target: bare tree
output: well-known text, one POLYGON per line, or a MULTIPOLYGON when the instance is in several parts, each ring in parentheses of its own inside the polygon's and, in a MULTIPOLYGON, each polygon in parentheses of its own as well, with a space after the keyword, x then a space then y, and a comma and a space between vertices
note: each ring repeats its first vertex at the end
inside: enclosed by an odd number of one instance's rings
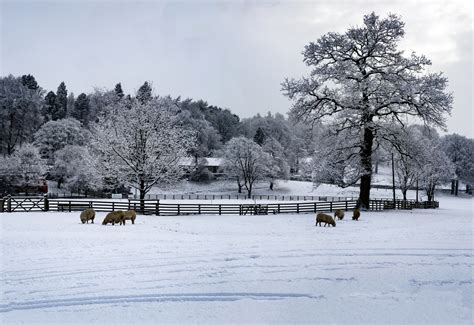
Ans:
POLYGON ((299 80, 287 79, 282 84, 283 91, 294 103, 290 113, 295 120, 329 122, 334 135, 347 131, 349 137, 359 140, 352 146, 356 151, 336 148, 346 152, 349 159, 356 153, 361 167, 357 177, 347 180, 354 183, 360 179, 360 202, 364 208, 369 208, 372 168, 372 154, 381 141, 397 141, 385 126, 395 124, 405 125, 407 116, 421 119, 425 124, 445 128, 445 114, 450 112, 453 100, 452 95, 446 93, 447 79, 440 73, 424 73, 424 69, 432 63, 423 55, 419 56, 413 53, 407 57, 397 48, 397 44, 404 35, 404 24, 397 15, 391 15, 382 19, 374 13, 364 16, 364 25, 360 27, 352 27, 343 34, 331 32, 306 46, 303 53, 305 62, 312 70, 309 76, 299 80))
POLYGON ((250 199, 252 192, 254 183, 265 179, 269 173, 268 171, 267 162, 271 160, 270 155, 263 151, 261 147, 253 141, 244 137, 232 138, 225 146, 223 154, 225 161, 225 168, 231 173, 236 176, 240 187, 241 181, 247 190, 248 196, 250 199))
MULTIPOLYGON (((193 134, 181 127, 175 117, 178 109, 173 101, 166 98, 160 98, 142 102, 134 100, 130 108, 122 107, 116 110, 117 114, 106 118, 95 126, 95 146, 106 159, 98 159, 102 162, 99 167, 108 173, 112 170, 124 180, 126 184, 139 190, 140 200, 144 200, 146 194, 155 184, 171 183, 179 179, 184 172, 179 164, 179 159, 186 156, 194 142, 195 138, 193 134)), ((123 105, 122 101, 113 105, 123 105)))

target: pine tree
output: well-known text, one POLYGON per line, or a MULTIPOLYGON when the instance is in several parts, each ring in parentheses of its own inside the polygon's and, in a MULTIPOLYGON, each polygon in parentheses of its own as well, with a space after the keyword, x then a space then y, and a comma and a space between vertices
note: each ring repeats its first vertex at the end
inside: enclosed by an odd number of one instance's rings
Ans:
POLYGON ((67 113, 67 91, 66 86, 64 82, 61 82, 57 89, 55 105, 55 109, 52 116, 52 120, 56 120, 61 119, 66 117, 67 113))
POLYGON ((74 104, 74 108, 72 112, 72 116, 78 120, 84 125, 88 125, 89 117, 90 106, 88 97, 85 93, 81 93, 77 98, 74 104))
POLYGON ((255 134, 254 138, 254 142, 261 146, 264 143, 265 139, 265 134, 262 128, 260 127, 258 127, 255 134))
POLYGON ((124 95, 122 88, 121 83, 117 83, 114 90, 115 90, 116 95, 120 98, 118 99, 122 99, 122 98, 124 95))
POLYGON ((56 94, 52 91, 50 91, 45 97, 44 101, 44 105, 42 110, 42 114, 45 122, 52 120, 53 112, 55 111, 56 99, 56 94))
POLYGON ((136 97, 139 101, 142 104, 146 103, 152 99, 152 88, 148 81, 144 81, 146 82, 138 89, 136 97))
POLYGON ((27 74, 29 75, 23 75, 21 78, 22 84, 28 88, 29 89, 33 90, 37 90, 39 87, 39 86, 33 75, 27 74))

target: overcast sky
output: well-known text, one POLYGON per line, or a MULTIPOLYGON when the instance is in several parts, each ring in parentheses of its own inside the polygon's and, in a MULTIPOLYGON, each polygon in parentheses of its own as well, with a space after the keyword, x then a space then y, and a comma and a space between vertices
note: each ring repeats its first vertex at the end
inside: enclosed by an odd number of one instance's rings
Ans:
POLYGON ((94 87, 111 88, 120 81, 125 92, 133 94, 145 80, 152 81, 156 94, 206 99, 211 104, 230 109, 242 117, 271 112, 287 113, 291 104, 281 93, 280 84, 285 77, 301 77, 310 71, 302 62, 301 52, 306 44, 331 31, 344 32, 348 27, 362 24, 363 15, 373 11, 382 16, 393 13, 401 15, 406 24, 406 35, 401 45, 403 49, 425 55, 433 61, 430 71, 443 71, 447 76, 455 99, 453 113, 448 120, 449 131, 473 137, 473 6, 470 1, 310 1, 306 2, 274 1, 99 1, 1 1, 1 54, 0 69, 1 75, 33 74, 44 89, 56 91, 60 81, 65 81, 68 89, 76 94, 92 91, 94 87))

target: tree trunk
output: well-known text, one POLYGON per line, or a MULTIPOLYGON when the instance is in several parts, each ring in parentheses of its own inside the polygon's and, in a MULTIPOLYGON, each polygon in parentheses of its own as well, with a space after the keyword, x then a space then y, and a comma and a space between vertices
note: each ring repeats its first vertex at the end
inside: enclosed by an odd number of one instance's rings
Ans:
POLYGON ((273 187, 274 185, 273 181, 270 181, 270 184, 269 189, 273 191, 273 187))
POLYGON ((142 178, 142 180, 140 180, 140 187, 139 191, 140 201, 140 212, 143 213, 144 213, 145 207, 145 197, 146 193, 145 188, 145 182, 142 178))
POLYGON ((428 184, 430 185, 428 185, 427 194, 427 198, 429 202, 433 201, 434 199, 434 195, 435 185, 428 184))
POLYGON ((252 184, 250 184, 248 188, 248 198, 250 199, 251 198, 252 188, 252 184))
POLYGON ((242 190, 243 184, 241 184, 240 180, 237 176, 238 193, 242 193, 242 190))
POLYGON ((403 189, 402 192, 403 196, 403 200, 406 201, 407 199, 407 189, 403 189))
POLYGON ((373 141, 374 137, 372 129, 366 127, 364 130, 364 141, 362 150, 360 155, 361 159, 361 164, 363 168, 364 175, 361 177, 360 190, 359 203, 362 209, 369 209, 370 194, 371 184, 372 164, 371 160, 372 156, 372 151, 373 141))
POLYGON ((59 189, 61 189, 62 179, 63 178, 60 178, 57 183, 58 190, 59 189))

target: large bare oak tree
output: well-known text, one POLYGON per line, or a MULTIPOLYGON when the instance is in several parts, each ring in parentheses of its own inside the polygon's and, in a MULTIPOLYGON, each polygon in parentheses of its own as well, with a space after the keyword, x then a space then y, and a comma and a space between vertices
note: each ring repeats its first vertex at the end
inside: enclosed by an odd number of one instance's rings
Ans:
POLYGON ((413 53, 407 57, 396 46, 404 35, 404 24, 398 16, 390 15, 386 18, 381 18, 374 13, 365 16, 362 27, 351 27, 343 34, 331 32, 306 46, 303 52, 305 62, 311 69, 309 76, 298 79, 286 79, 282 84, 284 93, 294 102, 289 114, 297 121, 321 121, 329 124, 334 136, 342 134, 351 138, 351 148, 334 148, 334 150, 343 149, 347 154, 347 159, 351 159, 356 154, 358 158, 359 170, 356 178, 348 180, 352 182, 360 180, 360 203, 364 209, 369 207, 372 167, 372 156, 377 144, 383 141, 397 142, 397 138, 390 133, 390 125, 397 124, 404 126, 408 119, 421 119, 425 125, 445 128, 445 114, 450 112, 452 105, 452 95, 446 92, 447 80, 442 73, 425 72, 426 67, 432 63, 424 56, 413 53))

